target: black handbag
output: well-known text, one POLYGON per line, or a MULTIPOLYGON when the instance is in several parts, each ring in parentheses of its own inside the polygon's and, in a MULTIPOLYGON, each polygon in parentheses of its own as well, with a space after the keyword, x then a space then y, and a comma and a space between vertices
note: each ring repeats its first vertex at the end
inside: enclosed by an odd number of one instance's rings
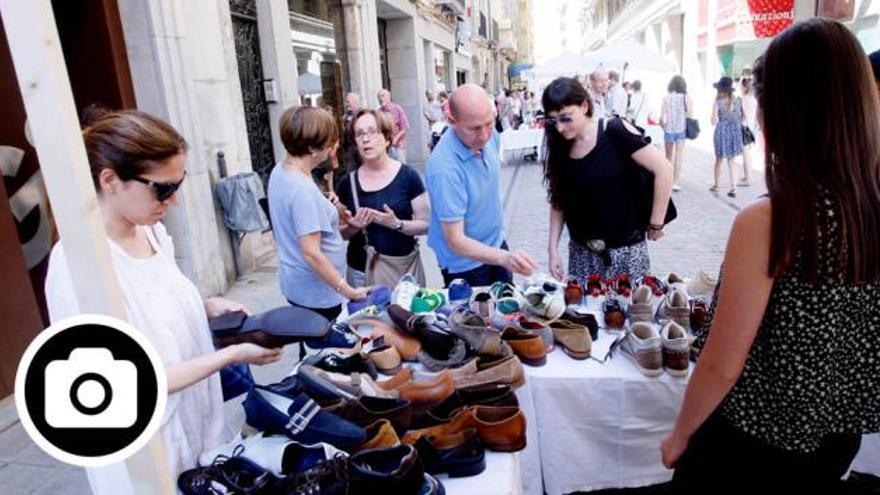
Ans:
MULTIPOLYGON (((637 163, 630 157, 628 157, 635 172, 635 178, 637 183, 638 219, 640 224, 646 229, 651 222, 650 220, 653 208, 654 188, 654 175, 649 171, 637 163)), ((677 218, 677 209, 671 196, 670 197, 663 223, 665 225, 671 222, 677 218)), ((651 138, 645 135, 645 130, 638 126, 633 125, 646 139, 649 144, 651 138)), ((603 124, 607 130, 607 122, 603 121, 603 124)))
MULTIPOLYGON (((700 128, 698 120, 690 117, 686 117, 685 135, 687 139, 693 140, 697 138, 700 132, 700 128)), ((687 96, 685 96, 685 110, 687 113, 687 96)))
POLYGON ((743 124, 741 127, 742 131, 742 135, 743 145, 746 146, 753 144, 756 140, 755 136, 751 129, 747 126, 743 124))

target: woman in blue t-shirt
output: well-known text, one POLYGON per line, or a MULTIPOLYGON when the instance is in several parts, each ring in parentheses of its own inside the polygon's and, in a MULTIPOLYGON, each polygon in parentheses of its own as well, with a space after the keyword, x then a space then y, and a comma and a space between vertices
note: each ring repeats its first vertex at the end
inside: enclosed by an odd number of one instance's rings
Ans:
MULTIPOLYGON (((347 278, 352 287, 366 286, 367 257, 365 249, 367 242, 380 255, 391 261, 394 266, 415 266, 411 271, 421 286, 425 283, 415 236, 427 234, 430 209, 428 197, 422 180, 414 169, 390 157, 389 152, 394 125, 384 113, 365 108, 356 112, 352 124, 352 132, 362 163, 358 169, 341 179, 336 188, 337 197, 347 209, 343 214, 342 236, 350 240, 347 252, 347 278), (356 189, 357 203, 354 195, 356 189)), ((391 285, 403 274, 403 269, 392 277, 385 273, 373 282, 391 285)))

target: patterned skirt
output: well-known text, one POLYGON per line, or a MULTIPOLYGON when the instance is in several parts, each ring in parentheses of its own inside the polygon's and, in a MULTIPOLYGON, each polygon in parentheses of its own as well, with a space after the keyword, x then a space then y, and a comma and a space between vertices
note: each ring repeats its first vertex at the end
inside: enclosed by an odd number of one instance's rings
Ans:
POLYGON ((608 250, 607 265, 602 256, 595 254, 584 245, 570 239, 569 246, 569 265, 568 272, 570 277, 576 277, 583 284, 590 275, 599 275, 605 278, 611 278, 627 273, 633 281, 650 273, 650 262, 647 244, 644 240, 632 245, 608 250))

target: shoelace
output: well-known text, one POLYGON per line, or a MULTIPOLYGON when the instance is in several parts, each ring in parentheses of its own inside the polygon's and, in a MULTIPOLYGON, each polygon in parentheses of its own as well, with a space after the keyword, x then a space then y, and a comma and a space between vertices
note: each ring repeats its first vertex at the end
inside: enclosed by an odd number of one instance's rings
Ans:
POLYGON ((227 490, 221 491, 214 486, 215 481, 238 492, 245 494, 255 493, 264 488, 270 479, 266 473, 245 484, 239 479, 243 473, 236 468, 230 460, 240 457, 245 449, 244 445, 237 445, 233 451, 233 456, 217 455, 211 465, 197 474, 191 481, 194 488, 207 488, 212 494, 223 495, 228 494, 227 490))
POLYGON ((346 481, 349 479, 349 460, 346 454, 338 452, 333 458, 320 462, 313 467, 296 475, 292 495, 319 495, 321 492, 321 481, 332 476, 335 480, 346 481))

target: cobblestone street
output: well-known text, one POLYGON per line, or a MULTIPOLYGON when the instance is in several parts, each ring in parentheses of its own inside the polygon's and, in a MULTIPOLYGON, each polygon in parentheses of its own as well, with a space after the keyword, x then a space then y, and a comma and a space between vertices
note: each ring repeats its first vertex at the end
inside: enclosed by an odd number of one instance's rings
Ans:
MULTIPOLYGON (((662 275, 672 271, 689 278, 702 269, 714 276, 717 272, 722 261, 731 224, 738 210, 756 199, 765 192, 762 174, 753 170, 752 186, 739 188, 737 198, 728 198, 724 192, 712 193, 708 189, 712 184, 714 157, 710 151, 690 145, 685 152, 680 192, 674 193, 673 199, 678 210, 678 218, 666 227, 664 238, 657 242, 649 242, 653 272, 662 275)), ((512 161, 502 169, 502 195, 510 191, 506 197, 505 222, 508 242, 512 249, 523 249, 533 255, 542 271, 548 272, 548 257, 547 250, 549 207, 544 186, 541 165, 537 163, 512 161)), ((564 231, 559 246, 564 268, 567 267, 568 235, 564 231)), ((590 198, 584 198, 584 208, 601 209, 601 205, 590 204, 590 198)), ((727 191, 726 169, 721 184, 721 191, 727 191)))

